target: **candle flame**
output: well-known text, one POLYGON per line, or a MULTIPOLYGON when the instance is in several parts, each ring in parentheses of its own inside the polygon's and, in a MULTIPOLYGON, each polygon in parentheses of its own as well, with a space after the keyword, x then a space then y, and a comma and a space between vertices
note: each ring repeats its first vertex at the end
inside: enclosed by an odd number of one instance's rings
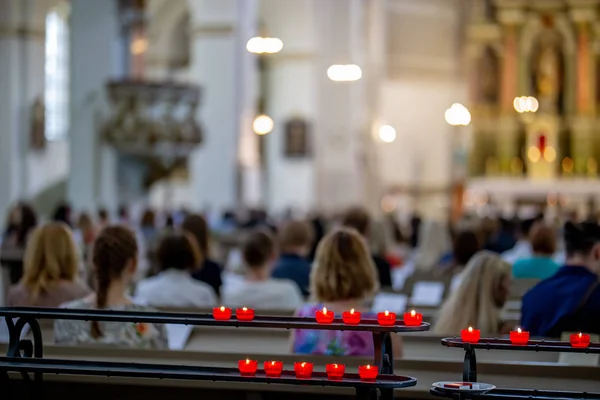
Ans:
POLYGON ((325 307, 323 307, 323 311, 322 309, 323 314, 327 314, 327 308, 325 307))
POLYGON ((411 314, 412 317, 414 317, 416 313, 415 314, 415 310, 412 310, 410 314, 411 314))
POLYGON ((470 326, 468 329, 469 332, 472 332, 473 330, 472 326, 471 328, 470 326))
POLYGON ((302 362, 301 367, 305 367, 306 363, 307 362, 302 362))
POLYGON ((334 368, 338 368, 338 365, 336 364, 334 364, 334 368))
POLYGON ((389 311, 387 310, 386 309, 384 313, 386 317, 387 316, 389 315, 389 311))
POLYGON ((224 312, 225 311, 225 307, 223 306, 221 306, 220 309, 221 312, 224 312))
POLYGON ((579 336, 580 339, 582 337, 582 333, 580 331, 579 336))
POLYGON ((369 365, 367 365, 366 368, 369 369, 372 367, 369 365))
POLYGON ((248 359, 246 359, 246 364, 249 364, 250 360, 248 359))
POLYGON ((275 365, 275 361, 273 361, 272 360, 271 365, 275 365))
POLYGON ((522 333, 521 328, 518 328, 517 331, 520 335, 522 333))
POLYGON ((243 307, 242 311, 243 310, 245 312, 248 310, 247 307, 243 307))
POLYGON ((355 309, 354 311, 353 307, 350 312, 350 314, 354 314, 355 309))

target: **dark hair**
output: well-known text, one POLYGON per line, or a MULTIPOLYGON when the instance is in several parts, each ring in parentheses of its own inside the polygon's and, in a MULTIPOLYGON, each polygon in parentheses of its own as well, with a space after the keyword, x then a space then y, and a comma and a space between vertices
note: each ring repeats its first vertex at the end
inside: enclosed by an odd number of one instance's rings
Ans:
POLYGON ((370 216, 366 209, 359 207, 353 207, 348 209, 342 218, 342 225, 346 227, 354 228, 359 233, 363 236, 367 236, 370 226, 370 216))
POLYGON ((242 250, 243 260, 249 268, 262 267, 275 253, 275 244, 272 236, 267 230, 256 230, 250 233, 249 233, 244 242, 242 250))
POLYGON ((192 269, 200 264, 199 253, 196 242, 191 235, 187 235, 176 233, 172 233, 163 237, 160 242, 157 249, 157 257, 158 265, 161 270, 173 269, 182 270, 192 269))
POLYGON ((533 227, 530 234, 530 242, 534 253, 542 254, 547 255, 553 255, 556 250, 556 233, 554 229, 546 225, 538 224, 533 227))
POLYGON ((33 207, 26 203, 19 203, 17 207, 20 213, 20 221, 16 228, 16 237, 17 245, 22 246, 26 245, 27 238, 29 234, 37 225, 37 215, 33 207))
MULTIPOLYGON (((104 228, 94 242, 93 251, 93 264, 95 268, 96 276, 96 291, 97 295, 96 308, 101 309, 106 306, 108 289, 113 281, 120 278, 129 262, 137 257, 138 247, 134 233, 125 226, 117 225, 114 225, 104 228)), ((91 334, 94 339, 102 336, 98 321, 91 321, 91 334)))
POLYGON ((478 236, 475 232, 469 230, 465 230, 458 233, 455 238, 453 244, 453 258, 457 265, 465 266, 475 253, 482 249, 481 248, 480 238, 478 236))
POLYGON ((192 214, 185 217, 181 227, 185 231, 191 233, 195 238, 201 252, 204 257, 208 257, 209 251, 209 231, 207 223, 205 219, 202 215, 196 214, 192 214))
POLYGON ((529 237, 531 229, 537 222, 541 221, 540 217, 539 216, 535 218, 525 219, 520 221, 519 224, 519 230, 523 237, 529 237))
POLYGON ((105 221, 108 220, 109 215, 107 210, 103 208, 102 208, 98 210, 98 217, 101 221, 105 221))
POLYGON ((578 223, 566 222, 564 229, 564 238, 567 256, 569 257, 578 254, 587 255, 596 244, 600 243, 600 227, 597 223, 589 222, 578 223))
POLYGON ((70 227, 72 226, 71 221, 71 207, 66 203, 61 203, 57 208, 54 213, 53 218, 53 220, 58 222, 62 222, 66 224, 70 227))
POLYGON ((154 228, 155 226, 155 213, 152 209, 149 209, 145 210, 142 216, 140 225, 143 227, 148 228, 154 228))
POLYGON ((286 249, 301 247, 309 247, 312 245, 314 236, 313 227, 308 222, 302 221, 291 221, 284 225, 284 226, 280 233, 279 238, 280 244, 282 251, 286 251, 286 249))

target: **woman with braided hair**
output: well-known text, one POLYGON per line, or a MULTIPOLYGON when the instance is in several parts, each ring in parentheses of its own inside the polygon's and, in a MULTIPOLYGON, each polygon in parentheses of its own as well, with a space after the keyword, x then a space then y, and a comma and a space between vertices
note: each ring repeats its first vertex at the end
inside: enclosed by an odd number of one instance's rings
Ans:
MULTIPOLYGON (((92 262, 95 269, 96 281, 96 293, 85 298, 64 304, 62 307, 76 309, 105 309, 123 311, 155 311, 150 308, 133 304, 126 294, 136 271, 138 246, 133 232, 124 226, 108 226, 102 230, 94 242, 92 262)), ((54 327, 55 335, 55 342, 61 344, 105 344, 143 348, 167 348, 167 338, 164 326, 158 324, 136 323, 57 320, 54 327)))

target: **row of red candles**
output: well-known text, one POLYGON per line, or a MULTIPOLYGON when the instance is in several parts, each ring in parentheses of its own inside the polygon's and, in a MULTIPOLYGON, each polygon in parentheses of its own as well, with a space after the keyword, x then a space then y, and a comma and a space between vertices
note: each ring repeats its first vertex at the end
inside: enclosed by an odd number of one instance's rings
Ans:
MULTIPOLYGON (((316 321, 320 324, 331 324, 334 319, 334 312, 324 307, 322 310, 316 311, 315 315, 316 321)), ((377 320, 380 325, 385 326, 393 326, 396 322, 396 314, 387 310, 377 314, 377 320)), ((408 326, 419 326, 422 324, 423 314, 413 311, 404 313, 404 324, 408 326)), ((350 325, 358 325, 361 320, 361 313, 352 309, 342 313, 342 319, 345 324, 350 325)), ((236 318, 241 321, 253 321, 255 314, 255 310, 244 307, 236 309, 236 318)), ((229 320, 232 315, 232 310, 223 306, 213 309, 213 317, 217 320, 229 320)))
MULTIPOLYGON (((530 333, 519 328, 516 330, 510 332, 510 340, 513 345, 526 345, 529 343, 530 333)), ((583 333, 570 334, 570 343, 573 348, 587 348, 590 343, 590 335, 583 333)), ((480 339, 481 334, 480 330, 470 327, 461 331, 461 338, 463 342, 470 343, 478 343, 480 339)))
MULTIPOLYGON (((310 379, 312 376, 314 364, 309 362, 294 362, 294 369, 297 379, 310 379)), ((238 366, 240 373, 244 376, 255 376, 258 368, 258 361, 247 359, 238 361, 238 366)), ((283 361, 265 361, 264 366, 265 376, 270 377, 277 378, 281 376, 283 369, 283 361)), ((345 373, 345 364, 326 364, 326 373, 329 380, 341 380, 345 373)), ((374 381, 378 374, 378 367, 369 365, 358 366, 358 372, 361 380, 368 381, 374 381)))

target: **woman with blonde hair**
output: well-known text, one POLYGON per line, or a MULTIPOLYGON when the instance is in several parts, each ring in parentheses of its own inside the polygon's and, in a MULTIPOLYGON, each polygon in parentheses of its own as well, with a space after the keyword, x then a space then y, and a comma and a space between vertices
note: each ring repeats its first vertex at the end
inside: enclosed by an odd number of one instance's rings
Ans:
MULTIPOLYGON (((365 300, 369 299, 378 290, 378 281, 377 272, 365 240, 355 229, 342 228, 333 231, 323 238, 319 245, 310 278, 310 292, 318 304, 308 304, 299 309, 297 316, 314 318, 316 311, 325 308, 334 312, 336 316, 341 317, 342 312, 353 309, 362 312, 364 319, 376 319, 375 314, 365 306, 365 300)), ((334 355, 373 356, 374 352, 372 336, 370 332, 297 330, 292 332, 291 344, 293 352, 299 354, 334 355)), ((393 335, 395 355, 401 355, 401 344, 399 336, 393 335)))
POLYGON ((9 289, 7 300, 7 306, 26 306, 57 307, 62 303, 82 297, 90 293, 90 289, 79 279, 78 268, 78 253, 70 229, 63 222, 52 222, 35 229, 27 243, 24 260, 24 276, 18 284, 9 289))
POLYGON ((441 334, 459 334, 461 329, 471 326, 481 330, 485 334, 493 334, 504 333, 500 313, 508 297, 511 272, 511 266, 495 253, 484 251, 479 251, 469 260, 462 274, 462 280, 457 288, 444 303, 440 311, 438 319, 434 327, 434 332, 441 334))

